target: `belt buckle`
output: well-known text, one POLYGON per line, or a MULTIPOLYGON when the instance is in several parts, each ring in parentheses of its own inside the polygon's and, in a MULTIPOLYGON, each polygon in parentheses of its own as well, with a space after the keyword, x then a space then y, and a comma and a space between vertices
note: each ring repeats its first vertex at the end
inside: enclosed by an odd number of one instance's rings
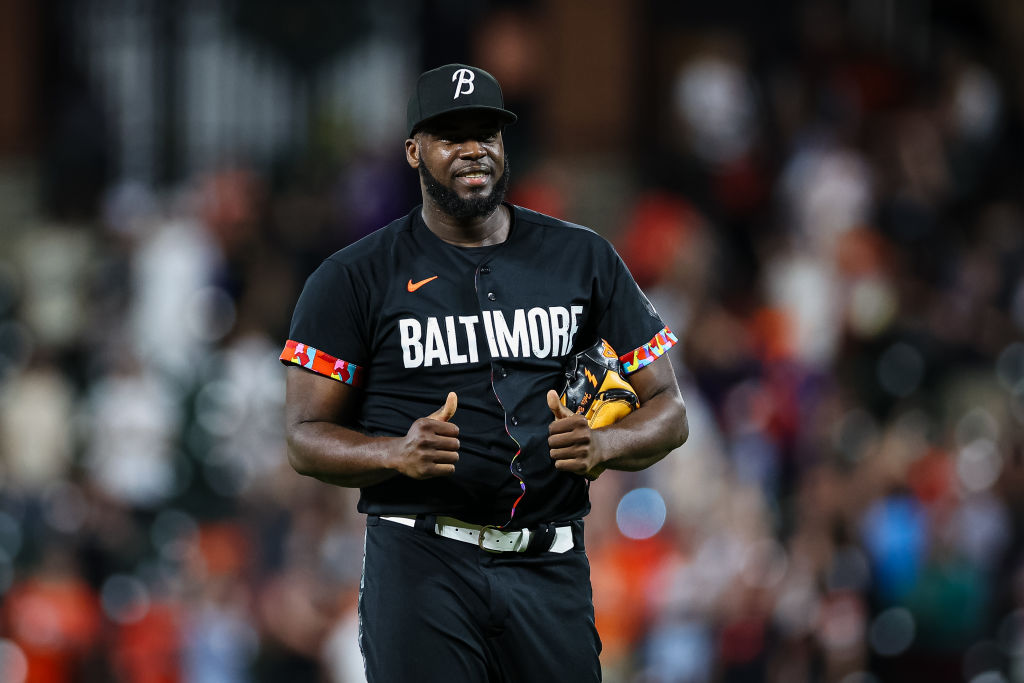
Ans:
POLYGON ((498 527, 491 525, 483 525, 478 532, 478 546, 480 549, 493 554, 500 554, 505 551, 499 549, 495 550, 493 549, 485 548, 483 544, 485 532, 490 529, 498 530, 498 527))

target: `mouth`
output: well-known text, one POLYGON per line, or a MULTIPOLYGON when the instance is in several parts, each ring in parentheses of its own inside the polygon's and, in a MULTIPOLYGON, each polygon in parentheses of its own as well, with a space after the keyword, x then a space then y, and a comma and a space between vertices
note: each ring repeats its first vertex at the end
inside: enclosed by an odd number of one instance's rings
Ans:
POLYGON ((456 179, 460 182, 470 187, 481 187, 487 184, 492 175, 490 169, 485 167, 471 167, 466 169, 461 170, 455 174, 456 179))

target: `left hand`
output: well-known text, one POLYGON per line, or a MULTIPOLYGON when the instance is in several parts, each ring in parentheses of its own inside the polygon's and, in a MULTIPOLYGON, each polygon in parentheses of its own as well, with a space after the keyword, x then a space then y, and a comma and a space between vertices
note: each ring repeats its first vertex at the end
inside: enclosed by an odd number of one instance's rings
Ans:
POLYGON ((600 464, 604 461, 601 445, 601 440, 596 431, 591 429, 586 418, 582 415, 576 414, 560 403, 558 395, 553 389, 547 393, 547 402, 555 420, 550 424, 548 442, 551 456, 557 469, 596 479, 605 468, 600 464))

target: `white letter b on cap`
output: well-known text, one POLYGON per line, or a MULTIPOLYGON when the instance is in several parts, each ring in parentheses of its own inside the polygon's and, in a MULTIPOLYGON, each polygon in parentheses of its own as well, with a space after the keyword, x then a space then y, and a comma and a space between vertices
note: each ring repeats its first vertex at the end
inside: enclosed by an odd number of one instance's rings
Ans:
POLYGON ((452 82, 458 80, 453 99, 457 99, 462 94, 471 94, 474 90, 474 82, 475 74, 471 70, 464 68, 460 68, 453 73, 452 82), (464 85, 467 87, 463 90, 464 85))

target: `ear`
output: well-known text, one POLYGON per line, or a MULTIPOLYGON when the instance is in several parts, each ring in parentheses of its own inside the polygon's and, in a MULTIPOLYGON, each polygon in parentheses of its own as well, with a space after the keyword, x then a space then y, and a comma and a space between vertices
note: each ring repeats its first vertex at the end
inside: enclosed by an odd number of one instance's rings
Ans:
POLYGON ((405 143, 405 149, 407 162, 412 168, 417 169, 420 164, 420 149, 418 141, 416 138, 408 138, 405 143))

